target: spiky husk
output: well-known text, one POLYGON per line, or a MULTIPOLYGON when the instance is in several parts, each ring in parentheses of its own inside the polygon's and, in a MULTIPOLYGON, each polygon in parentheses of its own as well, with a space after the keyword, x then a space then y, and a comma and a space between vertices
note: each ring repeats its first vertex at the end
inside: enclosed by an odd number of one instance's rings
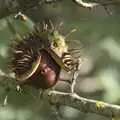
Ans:
POLYGON ((67 71, 71 70, 73 63, 72 64, 73 60, 69 53, 69 55, 70 57, 66 58, 68 65, 67 64, 65 65, 62 59, 63 55, 69 51, 63 36, 59 34, 59 33, 55 28, 53 24, 52 24, 50 20, 48 23, 37 24, 34 29, 35 30, 31 32, 22 37, 20 35, 19 39, 16 39, 12 45, 11 43, 11 55, 12 53, 11 68, 14 73, 15 73, 16 79, 23 83, 37 83, 37 87, 38 86, 42 88, 47 88, 54 85, 56 82, 58 78, 61 67, 67 71), (51 68, 52 73, 49 77, 48 75, 42 75, 40 68, 41 65, 44 65, 45 63, 50 70, 51 68), (53 78, 51 76, 56 76, 52 79, 49 78, 53 78), (69 58, 69 62, 68 60, 69 58), (46 77, 46 81, 45 79, 46 77))
POLYGON ((42 27, 40 23, 39 25, 35 26, 35 30, 22 37, 19 37, 19 39, 16 39, 11 45, 11 50, 10 48, 11 54, 11 58, 12 56, 11 63, 11 68, 13 73, 14 71, 17 80, 18 80, 22 83, 29 83, 38 87, 46 89, 47 88, 53 86, 56 82, 60 71, 60 67, 47 51, 48 48, 50 48, 50 43, 49 36, 52 32, 50 28, 46 28, 44 24, 42 27), (52 74, 46 75, 48 74, 43 75, 41 72, 41 70, 45 70, 43 69, 40 70, 40 66, 46 64, 49 69, 50 69, 52 74))
POLYGON ((15 74, 20 75, 24 74, 24 73, 32 67, 33 62, 37 60, 40 55, 40 51, 44 49, 45 47, 49 47, 50 44, 48 38, 48 34, 50 33, 49 29, 46 30, 45 26, 41 26, 41 24, 40 24, 36 26, 35 25, 35 30, 22 37, 20 35, 19 39, 15 39, 11 44, 11 49, 10 49, 12 56, 11 55, 12 59, 11 61, 12 65, 12 70, 15 74))

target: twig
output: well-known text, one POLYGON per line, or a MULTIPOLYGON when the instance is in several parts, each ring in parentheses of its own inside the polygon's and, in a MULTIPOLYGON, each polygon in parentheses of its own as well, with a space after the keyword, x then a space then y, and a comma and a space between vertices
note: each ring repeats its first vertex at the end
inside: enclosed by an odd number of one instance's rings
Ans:
POLYGON ((108 6, 111 5, 115 5, 120 4, 120 1, 114 1, 116 0, 110 1, 105 2, 107 1, 102 2, 104 1, 101 2, 101 0, 97 0, 99 1, 93 3, 89 2, 83 2, 83 0, 73 0, 73 2, 74 2, 78 5, 85 8, 90 8, 90 9, 97 6, 103 6, 108 15, 112 15, 112 12, 109 10, 108 6))
POLYGON ((83 0, 73 0, 73 2, 74 2, 78 5, 83 6, 81 7, 92 8, 96 6, 107 6, 113 4, 114 5, 120 3, 120 1, 119 0, 115 1, 117 0, 107 1, 108 2, 104 1, 104 2, 100 0, 99 0, 95 2, 90 3, 92 2, 83 2, 83 0))
POLYGON ((71 89, 71 93, 74 93, 74 89, 76 84, 76 81, 78 77, 81 64, 81 59, 82 58, 78 59, 78 64, 77 64, 73 74, 72 81, 71 89))
POLYGON ((83 7, 88 8, 92 8, 100 4, 96 3, 91 3, 83 2, 83 0, 74 0, 72 1, 83 7))
POLYGON ((77 109, 82 111, 83 112, 87 113, 87 112, 91 113, 95 113, 101 115, 101 116, 112 117, 120 117, 120 106, 107 103, 100 101, 89 99, 81 97, 74 93, 67 93, 55 91, 51 91, 44 93, 45 100, 46 98, 50 101, 49 102, 55 105, 55 104, 66 105, 77 109), (46 96, 47 94, 47 97, 46 96))

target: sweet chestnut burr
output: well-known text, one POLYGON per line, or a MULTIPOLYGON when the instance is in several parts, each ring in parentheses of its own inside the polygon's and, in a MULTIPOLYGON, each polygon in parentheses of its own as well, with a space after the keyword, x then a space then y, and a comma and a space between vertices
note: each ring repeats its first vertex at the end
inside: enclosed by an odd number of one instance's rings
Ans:
POLYGON ((75 64, 74 65, 74 61, 68 49, 68 47, 63 36, 58 32, 50 20, 48 23, 37 24, 32 32, 29 33, 23 36, 18 39, 14 40, 14 43, 11 44, 11 58, 12 56, 11 63, 11 68, 13 73, 14 71, 16 79, 23 85, 24 84, 28 84, 38 88, 46 89, 55 85, 58 80, 59 80, 59 76, 61 69, 63 69, 67 71, 71 71, 75 64))

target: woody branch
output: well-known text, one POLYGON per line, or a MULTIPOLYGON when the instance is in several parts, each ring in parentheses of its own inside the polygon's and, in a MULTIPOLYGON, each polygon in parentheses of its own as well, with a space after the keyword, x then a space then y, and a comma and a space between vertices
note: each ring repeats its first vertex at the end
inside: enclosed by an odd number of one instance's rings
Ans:
POLYGON ((112 104, 107 103, 100 101, 89 99, 85 98, 80 96, 75 93, 67 93, 55 91, 49 91, 51 92, 47 92, 47 94, 45 92, 45 96, 47 95, 47 99, 50 100, 48 101, 54 105, 64 105, 72 107, 77 109, 83 112, 88 113, 94 113, 102 116, 111 117, 120 117, 120 106, 112 104))
MULTIPOLYGON (((78 95, 73 91, 69 93, 56 91, 50 90, 52 91, 46 90, 43 94, 43 99, 48 100, 48 102, 52 103, 52 105, 64 105, 72 107, 86 113, 94 113, 102 116, 111 117, 120 117, 120 106, 112 104, 106 103, 102 101, 92 100, 94 99, 89 99, 82 97, 78 95)), ((13 90, 16 90, 16 88, 18 84, 17 81, 16 83, 14 77, 9 74, 7 74, 0 70, 0 76, 6 79, 1 79, 0 82, 0 86, 5 87, 8 85, 9 88, 13 90)), ((75 74, 77 75, 76 72, 75 74)), ((74 79, 73 81, 75 82, 74 79)), ((73 87, 72 85, 71 87, 73 87)), ((76 79, 76 76, 75 77, 76 79)))
POLYGON ((120 106, 106 103, 101 101, 94 100, 85 98, 78 95, 74 92, 74 87, 76 83, 77 78, 79 74, 78 74, 81 64, 81 58, 80 60, 79 58, 78 63, 75 70, 74 69, 73 79, 72 77, 71 92, 69 93, 62 92, 56 91, 51 91, 47 93, 48 98, 49 102, 55 105, 66 105, 80 110, 84 112, 95 113, 103 116, 110 117, 116 117, 120 116, 120 106))

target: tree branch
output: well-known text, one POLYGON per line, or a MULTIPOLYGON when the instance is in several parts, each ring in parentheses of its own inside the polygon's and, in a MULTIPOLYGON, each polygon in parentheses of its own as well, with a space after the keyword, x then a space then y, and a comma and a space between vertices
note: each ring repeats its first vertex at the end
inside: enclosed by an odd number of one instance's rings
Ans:
POLYGON ((47 94, 48 101, 53 104, 57 106, 57 105, 61 106, 59 105, 66 105, 80 110, 84 112, 96 113, 97 114, 108 117, 117 117, 119 116, 120 118, 120 106, 106 103, 101 101, 94 100, 85 98, 78 95, 74 92, 74 87, 76 83, 76 78, 77 80, 79 70, 81 65, 81 58, 80 60, 79 58, 78 63, 74 72, 73 77, 71 88, 71 89, 70 93, 61 92, 57 91, 52 91, 46 92, 48 93, 43 96, 46 96, 47 94))
POLYGON ((73 0, 73 2, 74 2, 82 7, 88 8, 92 8, 100 4, 96 3, 87 3, 82 1, 84 0, 73 0))
POLYGON ((48 91, 44 93, 44 97, 46 100, 46 97, 49 101, 51 103, 54 105, 66 105, 77 109, 83 112, 87 113, 87 112, 91 113, 95 113, 101 115, 101 116, 112 117, 120 117, 120 106, 107 103, 100 101, 89 99, 82 97, 79 96, 75 93, 67 93, 55 91, 49 91, 48 93, 48 91), (47 97, 46 96, 47 94, 47 97))
MULTIPOLYGON (((98 114, 102 116, 111 117, 120 117, 120 106, 107 103, 100 101, 89 99, 79 96, 75 93, 68 93, 56 91, 52 91, 46 90, 43 94, 43 99, 47 100, 51 103, 53 104, 51 105, 66 105, 77 109, 83 112, 88 113, 86 112, 98 114)), ((6 84, 7 85, 14 90, 16 90, 16 86, 18 85, 17 81, 15 81, 14 77, 8 74, 8 75, 1 71, 0 72, 0 76, 4 77, 6 79, 4 80, 0 80, 0 85, 4 87, 5 85, 6 88, 6 84), (4 86, 2 85, 4 84, 4 86)))
MULTIPOLYGON (((46 101, 46 99, 51 103, 53 104, 51 105, 66 105, 77 109, 82 111, 83 112, 95 113, 103 116, 110 117, 120 117, 120 106, 107 103, 100 101, 89 99, 82 97, 76 94, 74 91, 75 82, 78 76, 78 74, 77 73, 80 68, 81 63, 81 59, 80 58, 78 66, 76 66, 76 71, 74 73, 73 78, 73 82, 71 86, 71 90, 70 93, 61 92, 57 91, 51 91, 47 90, 44 92, 43 93, 43 97, 46 101)), ((19 85, 19 84, 15 79, 13 75, 4 73, 1 69, 0 72, 0 76, 6 79, 0 79, 0 84, 1 86, 6 88, 6 86, 13 90, 15 90, 17 89, 17 85, 19 85)), ((4 101, 4 104, 6 104, 7 98, 7 94, 4 101)))

